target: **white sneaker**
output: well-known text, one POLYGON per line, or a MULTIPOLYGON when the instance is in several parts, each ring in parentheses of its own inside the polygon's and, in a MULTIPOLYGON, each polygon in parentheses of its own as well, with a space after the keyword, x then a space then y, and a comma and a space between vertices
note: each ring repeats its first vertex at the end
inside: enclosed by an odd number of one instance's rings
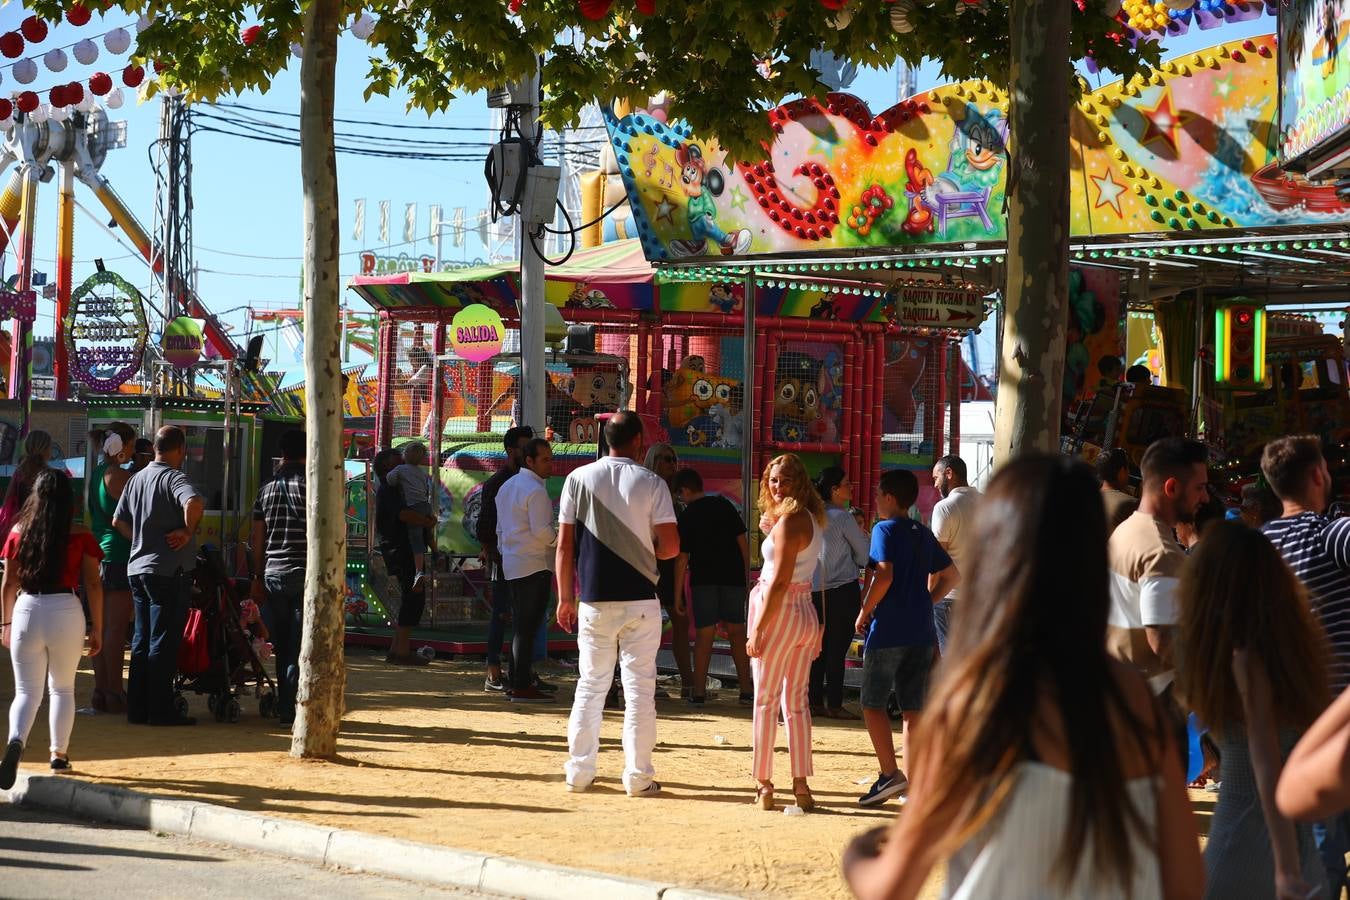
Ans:
POLYGON ((628 796, 632 798, 645 798, 659 796, 661 792, 661 785, 657 782, 653 781, 646 787, 637 791, 629 791, 628 796))
POLYGON ((590 788, 590 783, 575 783, 567 782, 566 787, 567 791, 571 793, 584 793, 590 788))

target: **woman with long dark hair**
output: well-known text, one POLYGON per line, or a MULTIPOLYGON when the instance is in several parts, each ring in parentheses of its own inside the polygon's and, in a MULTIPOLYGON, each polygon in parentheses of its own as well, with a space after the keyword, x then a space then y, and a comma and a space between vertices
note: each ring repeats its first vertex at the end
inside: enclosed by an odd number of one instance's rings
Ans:
POLYGON ((765 811, 774 809, 773 760, 780 706, 786 728, 794 795, 797 807, 806 813, 815 807, 807 780, 813 773, 808 685, 810 665, 821 650, 821 629, 811 599, 811 584, 823 545, 824 507, 799 457, 786 453, 769 461, 760 480, 759 504, 767 534, 761 546, 762 566, 759 582, 750 590, 746 652, 751 658, 754 687, 752 726, 752 773, 758 784, 756 801, 765 811))
POLYGON ((818 599, 824 628, 821 653, 810 666, 809 695, 812 715, 836 719, 856 719, 857 715, 843 708, 845 660, 853 638, 862 600, 859 581, 859 572, 868 562, 870 539, 860 528, 850 510, 852 486, 844 470, 835 465, 821 471, 815 482, 815 487, 825 504, 826 520, 818 599))
POLYGON ((37 476, 19 519, 0 548, 5 567, 0 589, 4 625, 0 632, 0 642, 10 649, 15 681, 15 698, 10 708, 8 741, 0 768, 0 789, 9 789, 15 781, 16 769, 42 700, 44 678, 49 688, 50 768, 55 773, 69 770, 68 746, 75 715, 74 684, 85 633, 85 613, 75 592, 83 582, 92 625, 89 637, 90 656, 96 656, 101 648, 103 601, 98 565, 103 553, 92 533, 81 525, 72 525, 74 502, 72 483, 62 472, 44 471, 37 476))
POLYGON ((25 439, 23 456, 18 463, 8 485, 3 502, 0 506, 0 535, 7 535, 19 516, 36 478, 40 473, 48 468, 53 449, 50 433, 40 430, 32 430, 25 439))
POLYGON ((1181 578, 1179 590, 1178 690, 1185 705, 1207 724, 1219 743, 1221 792, 1211 821, 1205 853, 1208 898, 1256 897, 1303 898, 1326 893, 1326 875, 1309 824, 1296 824, 1278 812, 1275 794, 1281 770, 1295 743, 1324 709, 1329 698, 1327 645, 1323 631, 1314 617, 1301 584, 1266 536, 1242 523, 1218 522, 1207 529, 1181 578))
POLYGON ((131 473, 125 466, 134 456, 135 434, 127 423, 113 422, 100 432, 98 445, 101 449, 100 461, 91 474, 89 504, 91 528, 104 554, 100 572, 104 595, 102 653, 93 658, 95 685, 90 707, 99 712, 124 714, 126 707, 123 674, 128 630, 133 607, 127 570, 131 542, 117 530, 113 523, 114 512, 131 473))
POLYGON ((955 626, 915 742, 908 805, 890 830, 878 829, 856 838, 845 856, 845 874, 857 897, 910 898, 917 895, 934 864, 947 860, 947 894, 964 900, 1056 898, 1198 898, 1203 879, 1195 826, 1176 749, 1146 681, 1105 652, 1109 603, 1105 516, 1096 479, 1087 466, 1060 456, 1032 455, 1009 461, 993 480, 984 499, 975 545, 981 547, 962 598, 965 609, 955 626))
MULTIPOLYGON (((676 558, 657 561, 659 576, 657 591, 660 602, 669 617, 671 625, 671 651, 680 675, 682 700, 690 701, 705 694, 706 685, 696 685, 694 681, 692 649, 689 641, 690 623, 689 612, 675 590, 676 558)), ((683 506, 675 496, 673 481, 680 464, 674 446, 665 442, 656 442, 648 447, 644 459, 644 467, 658 475, 670 487, 672 502, 678 515, 683 506)))

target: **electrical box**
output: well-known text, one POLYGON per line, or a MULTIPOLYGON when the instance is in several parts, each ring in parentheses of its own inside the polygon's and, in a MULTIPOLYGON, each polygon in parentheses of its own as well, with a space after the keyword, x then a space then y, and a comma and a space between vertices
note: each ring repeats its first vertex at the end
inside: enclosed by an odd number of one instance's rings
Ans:
POLYGON ((492 149, 493 163, 493 172, 498 183, 489 186, 495 195, 507 201, 514 196, 517 183, 525 164, 525 147, 521 142, 506 141, 497 143, 492 149))
POLYGON ((537 78, 532 76, 489 91, 487 97, 487 106, 494 109, 503 108, 526 108, 536 105, 540 100, 538 83, 537 78))
POLYGON ((528 169, 521 213, 525 222, 531 225, 539 225, 548 223, 554 220, 562 169, 558 166, 544 165, 536 165, 528 169))

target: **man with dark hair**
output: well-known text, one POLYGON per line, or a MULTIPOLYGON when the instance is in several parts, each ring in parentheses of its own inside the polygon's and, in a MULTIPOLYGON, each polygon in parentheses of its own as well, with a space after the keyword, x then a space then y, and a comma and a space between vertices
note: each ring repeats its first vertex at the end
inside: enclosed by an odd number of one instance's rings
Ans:
POLYGON ((545 485, 552 472, 552 454, 550 444, 542 438, 533 438, 524 445, 520 470, 502 486, 496 497, 498 546, 511 599, 514 629, 510 698, 512 702, 545 702, 553 698, 533 685, 533 664, 536 648, 536 633, 544 622, 553 583, 553 569, 556 546, 553 507, 545 485))
POLYGON ((430 526, 431 518, 407 506, 398 487, 388 481, 388 473, 403 462, 402 454, 396 449, 386 448, 375 455, 372 466, 377 483, 375 520, 380 552, 388 572, 397 581, 400 591, 400 600, 395 629, 385 661, 394 665, 417 666, 428 664, 429 660, 412 651, 410 644, 412 629, 418 625, 424 612, 426 599, 424 584, 416 580, 412 549, 408 536, 408 525, 430 526))
POLYGON ((1130 366, 1125 375, 1125 379, 1127 383, 1137 386, 1151 386, 1153 383, 1153 376, 1151 370, 1145 365, 1138 364, 1130 366))
POLYGON ((860 695, 863 717, 881 770, 878 779, 858 801, 861 806, 877 806, 907 789, 907 777, 900 771, 887 704, 893 690, 902 714, 904 739, 912 745, 912 727, 923 707, 936 654, 937 640, 933 609, 958 584, 961 574, 930 529, 908 517, 908 511, 918 498, 918 478, 909 470, 890 470, 880 476, 877 491, 877 509, 882 520, 873 528, 869 553, 876 566, 856 624, 857 632, 865 634, 863 675, 860 695))
POLYGON ((252 569, 251 597, 261 608, 265 603, 270 610, 270 631, 275 654, 278 686, 277 707, 281 726, 293 725, 299 676, 299 659, 302 630, 304 588, 307 560, 305 466, 306 451, 304 431, 290 429, 281 436, 282 464, 269 482, 260 489, 252 511, 251 550, 252 569))
POLYGON ((1179 732, 1179 753, 1186 754, 1185 720, 1171 690, 1175 672, 1170 645, 1178 619, 1176 589, 1186 556, 1173 531, 1179 523, 1192 523, 1199 509, 1209 499, 1207 471, 1208 450, 1201 442, 1175 437, 1156 441, 1146 450, 1141 466, 1143 478, 1139 508, 1111 534, 1108 547, 1111 605, 1108 617, 1107 644, 1110 654, 1135 667, 1146 677, 1179 732))
MULTIPOLYGON (((1285 437, 1266 443, 1261 460, 1262 473, 1282 505, 1282 516, 1266 523, 1262 529, 1308 591, 1310 602, 1326 633, 1331 652, 1330 684, 1334 697, 1350 686, 1350 519, 1330 519, 1325 515, 1333 496, 1333 481, 1318 437, 1311 435, 1285 437)), ((1350 816, 1343 814, 1327 821, 1314 823, 1314 835, 1331 884, 1337 893, 1346 878, 1345 854, 1350 848, 1350 816)))
POLYGON ((488 692, 502 693, 508 688, 501 671, 501 649, 505 636, 505 618, 510 612, 510 591, 502 572, 500 552, 498 546, 496 497, 502 486, 520 470, 525 445, 535 436, 530 426, 514 426, 506 432, 503 442, 505 462, 484 484, 481 490, 478 517, 475 532, 481 547, 480 558, 488 570, 491 581, 491 612, 487 640, 487 673, 483 689, 488 692))
POLYGON ((127 695, 127 718, 131 724, 194 725, 196 719, 181 715, 174 706, 173 681, 186 618, 191 574, 196 564, 195 532, 204 511, 204 501, 181 468, 186 455, 186 436, 178 426, 163 426, 155 435, 155 460, 128 480, 114 514, 114 526, 132 542, 127 570, 135 609, 135 623, 127 695))
POLYGON ((689 573, 690 610, 696 630, 693 665, 694 674, 690 704, 700 708, 706 701, 705 693, 717 623, 725 624, 741 698, 753 698, 750 667, 746 647, 746 618, 748 541, 745 523, 735 506, 723 496, 705 494, 702 477, 693 468, 684 468, 675 473, 673 484, 675 496, 685 506, 677 516, 681 550, 675 570, 675 604, 678 610, 685 607, 685 573, 689 573))
POLYGON ((1101 484, 1101 492, 1107 523, 1108 538, 1119 525, 1129 518, 1137 508, 1139 503, 1138 499, 1127 493, 1130 479, 1129 460, 1124 450, 1117 447, 1098 455, 1094 464, 1097 476, 1101 484))
MULTIPOLYGON (((958 572, 967 570, 976 551, 974 546, 975 516, 981 492, 968 485, 966 464, 960 456, 948 455, 938 460, 932 471, 933 483, 942 498, 934 507, 930 521, 932 531, 949 555, 958 572)), ((953 606, 958 597, 960 587, 953 587, 946 597, 934 606, 934 616, 939 652, 945 653, 953 606)))
POLYGON ((679 535, 670 491, 664 481, 639 463, 644 449, 643 425, 637 414, 624 409, 610 418, 604 429, 610 455, 572 471, 565 480, 560 503, 556 564, 559 594, 557 621, 566 631, 577 630, 579 674, 568 730, 569 758, 564 768, 569 791, 586 791, 595 777, 603 710, 617 656, 620 666, 626 707, 622 739, 625 755, 624 785, 629 797, 651 797, 660 793, 652 762, 656 730, 655 699, 656 657, 661 637, 661 611, 657 597, 658 559, 672 559, 680 552, 679 535))

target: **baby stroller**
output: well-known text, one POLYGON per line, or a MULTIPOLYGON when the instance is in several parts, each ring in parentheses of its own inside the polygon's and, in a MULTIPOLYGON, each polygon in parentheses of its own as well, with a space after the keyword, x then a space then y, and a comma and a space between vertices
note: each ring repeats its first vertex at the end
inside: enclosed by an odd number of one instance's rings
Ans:
POLYGON ((194 573, 189 616, 174 686, 175 707, 180 715, 187 715, 186 691, 207 695, 209 708, 217 721, 237 723, 241 710, 239 699, 248 688, 258 698, 260 715, 266 719, 278 715, 275 682, 269 677, 240 616, 240 595, 227 573, 219 549, 208 545, 201 548, 194 573))

